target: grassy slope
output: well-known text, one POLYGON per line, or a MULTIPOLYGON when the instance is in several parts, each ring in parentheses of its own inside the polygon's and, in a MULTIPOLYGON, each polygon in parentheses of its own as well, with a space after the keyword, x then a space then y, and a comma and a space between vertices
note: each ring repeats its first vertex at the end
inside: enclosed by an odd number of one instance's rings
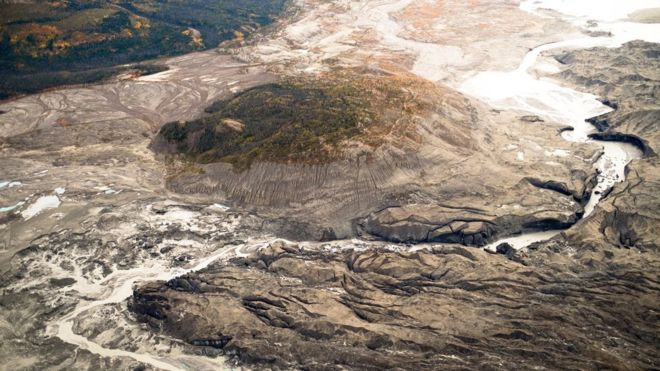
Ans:
POLYGON ((217 162, 229 162, 238 170, 244 170, 257 160, 280 162, 324 163, 341 157, 342 142, 349 139, 356 139, 372 147, 378 147, 384 137, 393 130, 397 120, 386 115, 411 114, 422 109, 422 103, 411 101, 404 88, 405 84, 395 78, 336 74, 331 77, 314 79, 308 78, 294 79, 256 87, 214 104, 207 109, 208 116, 187 123, 173 122, 163 126, 153 146, 156 151, 183 154, 189 160, 202 163, 217 162))

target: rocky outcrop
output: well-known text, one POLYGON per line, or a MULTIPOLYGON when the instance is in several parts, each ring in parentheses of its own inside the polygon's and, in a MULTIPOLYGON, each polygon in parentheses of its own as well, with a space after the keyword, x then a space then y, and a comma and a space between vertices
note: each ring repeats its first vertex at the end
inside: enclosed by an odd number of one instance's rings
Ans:
MULTIPOLYGON (((589 137, 593 139, 604 141, 612 141, 619 142, 628 143, 636 147, 642 152, 644 157, 653 157, 657 155, 655 153, 648 144, 647 141, 634 135, 620 133, 616 132, 609 131, 604 133, 598 133, 590 134, 589 137)), ((658 113, 660 114, 660 110, 658 113)))
POLYGON ((525 178, 529 183, 539 188, 546 189, 558 192, 564 195, 568 195, 569 196, 573 194, 566 184, 566 183, 549 180, 545 181, 535 178, 525 178))
POLYGON ((462 209, 458 207, 454 208, 443 205, 429 205, 424 207, 416 205, 401 207, 394 207, 373 213, 365 219, 358 222, 357 226, 360 231, 393 242, 418 243, 423 242, 452 243, 470 246, 483 246, 499 237, 527 232, 560 229, 568 228, 580 218, 576 212, 569 212, 565 213, 550 211, 543 211, 533 214, 511 215, 493 215, 477 209, 462 209))
MULTIPOLYGON (((330 369, 403 369, 516 368, 523 364, 526 368, 585 369, 600 367, 620 369, 657 367, 657 321, 652 314, 659 288, 653 272, 638 271, 619 263, 589 265, 587 252, 568 259, 564 252, 542 253, 544 261, 508 254, 516 263, 503 256, 459 247, 438 247, 429 251, 401 252, 379 249, 334 252, 304 249, 277 241, 255 255, 212 266, 203 271, 164 283, 147 284, 134 292, 130 306, 140 320, 165 333, 201 347, 221 348, 224 353, 258 368, 323 370, 330 369)), ((566 246, 556 244, 555 249, 563 250, 566 246)))
POLYGON ((660 236, 660 176, 657 152, 660 147, 660 107, 657 100, 657 92, 660 85, 660 62, 652 52, 657 49, 657 45, 643 42, 631 42, 618 49, 593 49, 570 52, 574 55, 569 69, 562 73, 563 78, 582 89, 587 89, 603 97, 603 101, 616 102, 616 110, 592 120, 604 123, 592 137, 601 140, 613 140, 630 143, 642 151, 643 158, 629 163, 627 170, 626 181, 615 186, 596 210, 593 216, 566 233, 572 244, 590 248, 595 245, 658 251, 660 236), (602 84, 588 83, 596 79, 603 80, 602 84))

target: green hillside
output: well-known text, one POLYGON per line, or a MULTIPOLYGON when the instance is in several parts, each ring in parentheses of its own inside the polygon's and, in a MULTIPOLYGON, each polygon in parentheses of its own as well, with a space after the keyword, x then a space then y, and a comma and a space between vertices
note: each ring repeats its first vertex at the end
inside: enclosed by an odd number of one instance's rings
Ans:
POLYGON ((32 2, 10 3, 0 1, 0 99, 23 93, 28 93, 56 85, 71 83, 83 83, 105 78, 119 71, 112 66, 214 47, 224 40, 246 37, 260 27, 270 23, 285 7, 288 0, 140 0, 136 1, 114 0, 81 0, 47 1, 36 0, 32 2))

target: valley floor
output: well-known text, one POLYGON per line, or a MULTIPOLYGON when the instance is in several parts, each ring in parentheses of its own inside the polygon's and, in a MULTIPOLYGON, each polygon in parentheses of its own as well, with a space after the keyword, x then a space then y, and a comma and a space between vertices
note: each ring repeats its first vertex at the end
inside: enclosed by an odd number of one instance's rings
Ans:
MULTIPOLYGON (((660 76, 657 12, 651 0, 622 5, 617 16, 604 12, 587 17, 582 8, 559 8, 552 13, 533 1, 304 1, 296 2, 297 12, 249 45, 189 54, 165 60, 168 71, 113 83, 51 91, 0 104, 0 369, 214 369, 235 368, 314 369, 451 368, 646 369, 658 367, 660 201, 658 159, 660 106, 657 99, 660 76), (330 162, 256 159, 247 169, 237 169, 227 162, 201 162, 154 150, 163 124, 210 117, 204 110, 220 99, 240 101, 243 91, 287 78, 332 80, 358 73, 366 79, 359 85, 373 94, 385 94, 383 80, 401 97, 397 102, 373 98, 380 122, 370 124, 368 134, 342 141, 344 151, 330 162), (637 10, 629 20, 617 19, 637 10)), ((228 120, 234 129, 252 123, 228 120)))

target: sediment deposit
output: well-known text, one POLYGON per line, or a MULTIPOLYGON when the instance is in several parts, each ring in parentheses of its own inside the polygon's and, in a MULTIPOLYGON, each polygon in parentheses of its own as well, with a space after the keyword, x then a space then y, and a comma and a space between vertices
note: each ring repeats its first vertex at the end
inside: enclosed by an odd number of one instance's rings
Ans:
POLYGON ((588 18, 581 7, 555 7, 553 1, 304 1, 297 1, 286 17, 250 40, 236 40, 217 49, 157 61, 169 71, 98 85, 55 90, 0 103, 0 352, 2 369, 217 369, 237 367, 260 369, 577 368, 658 369, 658 142, 658 49, 653 12, 643 0, 620 6, 617 15, 600 10, 588 18))

